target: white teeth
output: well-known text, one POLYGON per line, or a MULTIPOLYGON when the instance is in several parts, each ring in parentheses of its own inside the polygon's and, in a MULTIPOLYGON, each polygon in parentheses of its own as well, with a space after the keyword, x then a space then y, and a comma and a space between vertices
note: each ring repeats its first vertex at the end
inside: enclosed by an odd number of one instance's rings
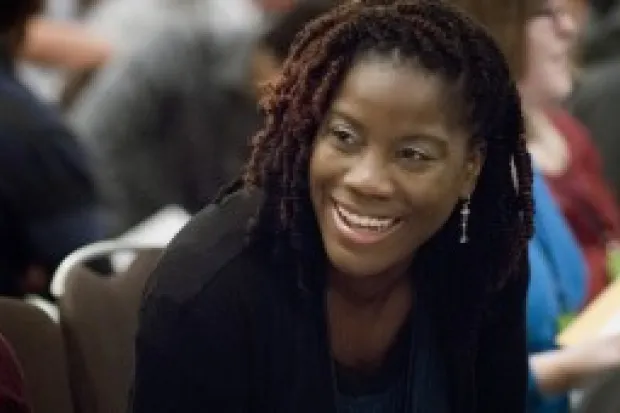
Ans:
POLYGON ((396 219, 392 219, 380 218, 365 216, 358 215, 349 211, 345 209, 340 205, 336 205, 337 210, 339 214, 343 217, 346 222, 351 225, 361 227, 368 229, 379 230, 383 230, 388 228, 395 224, 396 219))

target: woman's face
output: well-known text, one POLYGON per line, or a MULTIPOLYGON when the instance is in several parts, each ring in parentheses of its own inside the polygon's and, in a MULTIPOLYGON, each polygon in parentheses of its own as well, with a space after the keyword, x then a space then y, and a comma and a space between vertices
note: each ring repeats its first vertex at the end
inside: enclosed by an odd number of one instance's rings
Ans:
POLYGON ((576 27, 568 6, 568 0, 542 0, 541 6, 529 20, 526 26, 527 48, 527 68, 525 76, 521 83, 521 89, 524 97, 529 104, 544 105, 562 100, 570 93, 572 86, 572 80, 570 54, 576 31, 576 27))
POLYGON ((451 96, 441 78, 413 66, 377 60, 366 60, 358 63, 349 72, 335 97, 317 134, 310 162, 310 194, 328 257, 335 269, 349 276, 360 277, 373 277, 408 264, 417 249, 438 231, 450 216, 459 200, 471 194, 482 164, 482 153, 471 146, 469 132, 454 121, 454 112, 459 109, 454 102, 448 102, 451 96))

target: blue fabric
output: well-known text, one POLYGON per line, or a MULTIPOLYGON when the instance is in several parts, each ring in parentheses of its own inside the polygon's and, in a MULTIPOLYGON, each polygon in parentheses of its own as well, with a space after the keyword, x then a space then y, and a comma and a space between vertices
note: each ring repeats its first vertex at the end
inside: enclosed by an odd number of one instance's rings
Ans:
POLYGON ((82 246, 104 239, 106 235, 105 218, 103 212, 92 206, 88 206, 77 210, 69 211, 61 215, 50 217, 44 220, 31 222, 23 230, 27 234, 33 253, 41 262, 53 265, 60 263, 67 255, 82 246))
MULTIPOLYGON (((563 314, 579 311, 584 303, 586 292, 586 265, 581 251, 551 195, 541 175, 535 171, 533 187, 533 195, 535 203, 535 214, 534 219, 535 231, 534 236, 529 245, 529 256, 531 279, 528 292, 527 313, 527 345, 529 354, 554 349, 559 319, 563 314)), ((568 412, 568 401, 566 395, 551 398, 542 396, 537 389, 535 379, 530 375, 528 398, 528 411, 536 413, 553 413, 568 412)))
POLYGON ((22 285, 23 276, 33 267, 43 270, 48 276, 52 274, 62 259, 79 247, 102 239, 106 234, 104 218, 98 208, 98 199, 88 160, 71 131, 63 124, 61 116, 52 108, 40 102, 16 77, 11 64, 0 50, 0 295, 20 295, 24 292, 22 285))

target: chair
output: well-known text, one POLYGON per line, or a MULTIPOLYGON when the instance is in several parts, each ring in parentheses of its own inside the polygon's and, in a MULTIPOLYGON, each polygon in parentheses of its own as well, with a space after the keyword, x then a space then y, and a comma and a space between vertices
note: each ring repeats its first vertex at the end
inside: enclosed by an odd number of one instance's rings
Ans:
POLYGON ((124 243, 106 242, 90 246, 71 255, 59 269, 65 273, 56 274, 58 284, 56 293, 61 292, 59 300, 59 315, 68 355, 70 381, 72 386, 75 408, 77 413, 120 413, 126 411, 132 376, 135 333, 137 329, 138 315, 144 285, 161 254, 161 250, 136 245, 132 246, 124 243), (127 270, 109 277, 102 277, 88 269, 83 264, 91 260, 124 251, 136 252, 136 258, 127 270))
POLYGON ((579 406, 576 410, 576 413, 616 413, 620 412, 620 370, 616 370, 605 375, 597 380, 585 389, 579 406))
POLYGON ((0 298, 0 331, 11 345, 23 369, 27 394, 31 402, 33 413, 72 413, 73 410, 65 350, 59 325, 52 320, 44 311, 32 305, 17 299, 7 298, 0 298))

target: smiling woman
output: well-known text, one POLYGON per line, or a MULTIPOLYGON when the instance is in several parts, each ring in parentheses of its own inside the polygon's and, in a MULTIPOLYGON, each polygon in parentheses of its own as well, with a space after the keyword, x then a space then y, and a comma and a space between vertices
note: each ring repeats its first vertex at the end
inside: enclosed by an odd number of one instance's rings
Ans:
POLYGON ((253 139, 253 151, 243 176, 202 213, 174 240, 151 279, 145 300, 138 341, 133 412, 214 411, 241 412, 472 412, 524 412, 527 365, 525 347, 526 245, 532 229, 531 168, 525 146, 519 96, 503 56, 485 31, 454 8, 436 0, 370 0, 345 3, 308 24, 298 36, 278 78, 264 98, 265 127, 253 139))

